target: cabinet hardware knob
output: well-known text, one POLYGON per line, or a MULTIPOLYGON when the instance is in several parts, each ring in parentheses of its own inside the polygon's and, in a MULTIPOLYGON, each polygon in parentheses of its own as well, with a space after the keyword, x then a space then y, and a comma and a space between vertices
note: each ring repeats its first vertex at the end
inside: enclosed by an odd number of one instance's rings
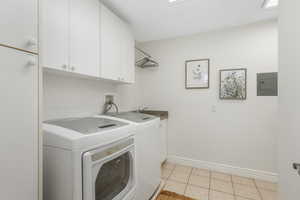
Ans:
POLYGON ((62 66, 63 69, 67 69, 67 65, 65 64, 63 65, 62 66))
POLYGON ((27 66, 35 66, 36 64, 36 60, 32 58, 33 59, 31 59, 27 62, 27 66))
POLYGON ((76 69, 73 65, 71 68, 72 72, 73 71, 76 69))
POLYGON ((37 43, 36 39, 32 38, 31 38, 27 41, 27 45, 30 46, 36 46, 37 44, 37 43))

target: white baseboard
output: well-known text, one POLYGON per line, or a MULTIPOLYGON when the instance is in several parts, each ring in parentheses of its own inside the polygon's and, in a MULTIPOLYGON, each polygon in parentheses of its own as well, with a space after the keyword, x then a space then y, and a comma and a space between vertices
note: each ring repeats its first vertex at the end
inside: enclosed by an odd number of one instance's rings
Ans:
POLYGON ((168 156, 167 161, 178 164, 185 165, 193 167, 198 168, 213 170, 225 173, 252 178, 264 180, 274 182, 278 182, 278 174, 275 173, 258 170, 249 169, 245 168, 237 167, 223 164, 204 161, 187 158, 176 156, 168 156))

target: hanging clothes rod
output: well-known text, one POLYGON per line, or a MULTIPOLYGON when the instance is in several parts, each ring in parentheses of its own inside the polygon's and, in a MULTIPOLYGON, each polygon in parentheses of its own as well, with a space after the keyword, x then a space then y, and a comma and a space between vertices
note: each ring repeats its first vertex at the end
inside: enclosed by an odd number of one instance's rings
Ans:
POLYGON ((144 51, 137 47, 134 48, 146 56, 150 58, 152 58, 152 56, 144 51))
POLYGON ((152 59, 152 56, 144 51, 137 47, 135 47, 136 50, 144 55, 143 58, 140 59, 136 61, 136 66, 143 68, 157 67, 160 65, 157 62, 152 59))

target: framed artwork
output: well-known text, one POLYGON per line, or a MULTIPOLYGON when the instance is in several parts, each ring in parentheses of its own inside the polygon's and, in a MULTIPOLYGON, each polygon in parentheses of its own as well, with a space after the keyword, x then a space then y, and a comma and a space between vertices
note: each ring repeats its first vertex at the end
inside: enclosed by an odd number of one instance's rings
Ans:
POLYGON ((247 69, 243 68, 239 68, 241 69, 230 69, 220 70, 220 89, 219 93, 220 99, 237 100, 245 100, 247 96, 247 69))
POLYGON ((209 76, 210 60, 208 59, 200 59, 198 60, 190 60, 186 61, 185 66, 185 85, 186 89, 205 89, 209 88, 209 76))

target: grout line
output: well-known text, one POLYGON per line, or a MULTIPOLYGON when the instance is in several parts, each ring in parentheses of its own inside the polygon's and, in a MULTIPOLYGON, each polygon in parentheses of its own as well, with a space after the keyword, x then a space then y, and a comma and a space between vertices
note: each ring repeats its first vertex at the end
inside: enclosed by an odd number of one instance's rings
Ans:
POLYGON ((212 178, 212 174, 210 170, 209 173, 209 185, 208 196, 208 200, 210 200, 211 184, 212 178))
POLYGON ((191 170, 189 174, 187 182, 185 188, 183 196, 184 195, 185 195, 188 185, 188 184, 190 180, 191 175, 194 168, 191 168, 191 170))
POLYGON ((255 180, 254 179, 254 184, 256 188, 261 199, 262 200, 263 200, 263 197, 257 185, 255 180))
POLYGON ((231 174, 231 181, 233 193, 234 199, 238 199, 237 198, 234 186, 233 177, 231 174))

